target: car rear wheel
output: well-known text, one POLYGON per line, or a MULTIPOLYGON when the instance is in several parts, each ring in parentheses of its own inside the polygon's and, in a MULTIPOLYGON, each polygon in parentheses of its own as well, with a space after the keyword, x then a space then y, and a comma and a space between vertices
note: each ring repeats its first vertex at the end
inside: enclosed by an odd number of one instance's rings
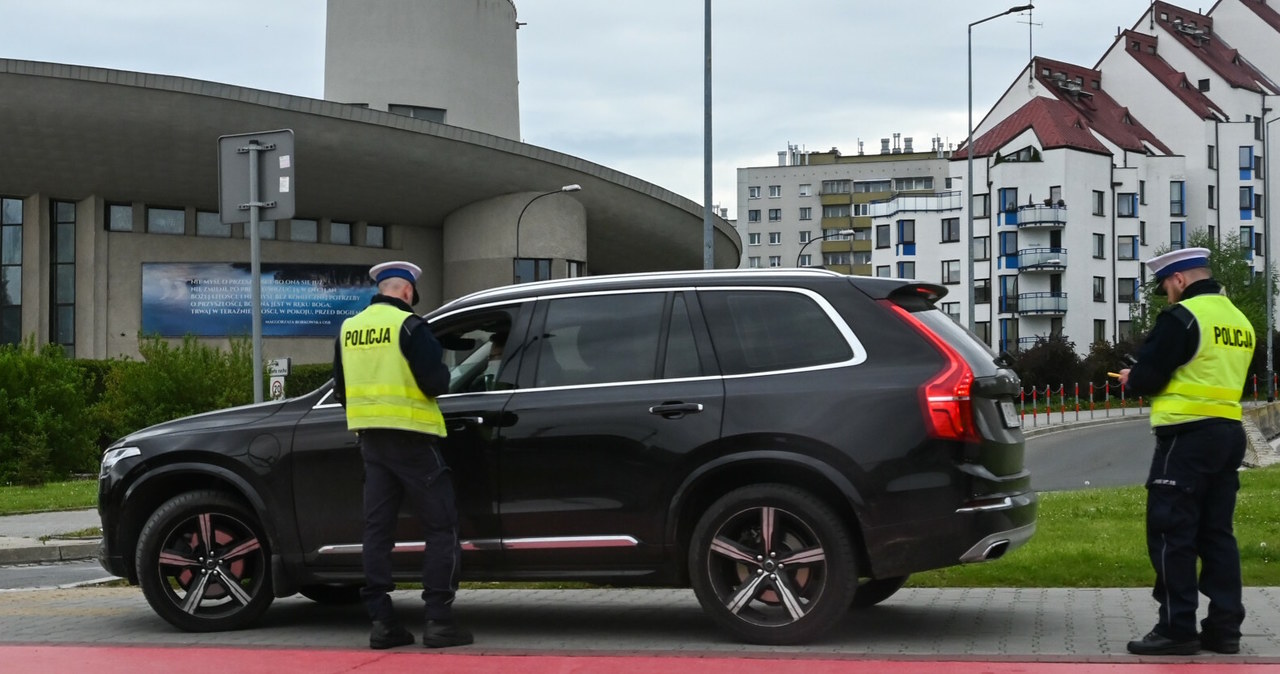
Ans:
POLYGON ((194 632, 224 631, 246 627, 260 617, 273 600, 269 567, 269 544, 255 515, 240 503, 223 493, 215 491, 194 491, 177 496, 160 506, 148 520, 141 533, 136 553, 139 582, 148 602, 158 615, 182 630, 194 632))
POLYGON ((866 579, 857 586, 852 603, 852 609, 864 609, 877 605, 895 594, 905 583, 909 579, 908 574, 903 576, 875 579, 866 579))
POLYGON ((347 605, 358 603, 361 599, 360 594, 361 586, 356 585, 318 584, 302 586, 298 592, 305 597, 320 604, 347 605))
POLYGON ((848 611, 857 583, 856 564, 849 530, 831 508, 810 493, 788 485, 765 484, 736 489, 713 503, 695 527, 690 548, 690 580, 703 609, 723 628, 745 642, 776 645, 799 644, 814 639, 833 626, 848 611))

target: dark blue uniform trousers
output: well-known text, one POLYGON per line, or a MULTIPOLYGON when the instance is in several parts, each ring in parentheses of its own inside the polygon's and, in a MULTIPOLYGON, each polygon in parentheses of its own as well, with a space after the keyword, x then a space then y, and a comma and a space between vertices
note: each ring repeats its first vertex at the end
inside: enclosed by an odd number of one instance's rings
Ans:
POLYGON ((396 528, 402 502, 420 523, 425 543, 422 570, 423 599, 426 620, 449 620, 459 578, 460 552, 455 494, 450 472, 441 455, 438 437, 415 432, 384 429, 367 429, 360 436, 365 475, 363 498, 364 508, 363 562, 367 585, 360 592, 372 620, 393 620, 394 614, 389 592, 395 587, 392 577, 392 550, 396 540, 396 528))
POLYGON ((1237 471, 1242 462, 1246 445, 1245 433, 1239 421, 1196 423, 1192 428, 1158 436, 1147 485, 1147 541, 1149 555, 1156 574, 1153 596, 1159 605, 1159 621, 1155 630, 1162 635, 1178 641, 1195 639, 1198 592, 1209 598, 1208 613, 1201 626, 1204 632, 1220 638, 1238 638, 1245 611, 1242 602, 1240 558, 1232 526, 1239 483, 1237 471), (1197 580, 1197 557, 1202 567, 1197 580))

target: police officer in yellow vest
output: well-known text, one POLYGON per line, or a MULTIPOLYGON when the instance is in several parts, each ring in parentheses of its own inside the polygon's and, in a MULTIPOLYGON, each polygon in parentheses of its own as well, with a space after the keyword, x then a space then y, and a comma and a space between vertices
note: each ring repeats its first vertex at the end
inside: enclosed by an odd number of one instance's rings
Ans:
POLYGON ((1142 655, 1189 655, 1204 649, 1220 653, 1237 653, 1244 614, 1239 553, 1233 531, 1233 517, 1239 483, 1237 473, 1247 447, 1239 403, 1254 349, 1255 336, 1250 323, 1223 293, 1208 268, 1210 250, 1187 247, 1145 261, 1158 286, 1156 293, 1167 295, 1171 305, 1161 312, 1137 355, 1136 364, 1120 373, 1129 395, 1152 395, 1151 422, 1157 442, 1149 475, 1146 523, 1148 551, 1156 576, 1153 595, 1159 605, 1158 622, 1148 635, 1128 643, 1129 652, 1142 655), (1198 592, 1209 597, 1208 612, 1197 633, 1198 592), (1197 580, 1197 557, 1202 567, 1197 580))
POLYGON ((379 290, 367 308, 344 322, 336 344, 334 361, 335 397, 346 406, 348 429, 358 432, 365 474, 363 560, 366 583, 361 594, 373 623, 370 648, 382 649, 414 643, 414 636, 397 621, 388 592, 394 589, 391 557, 402 500, 421 523, 425 542, 422 577, 425 617, 424 646, 436 648, 473 643, 472 635, 453 621, 452 606, 458 585, 460 560, 457 508, 451 474, 440 453, 439 440, 447 433, 435 397, 448 391, 449 373, 442 361, 442 349, 424 320, 410 309, 418 300, 416 283, 422 269, 412 263, 397 261, 378 264, 369 271, 379 290))

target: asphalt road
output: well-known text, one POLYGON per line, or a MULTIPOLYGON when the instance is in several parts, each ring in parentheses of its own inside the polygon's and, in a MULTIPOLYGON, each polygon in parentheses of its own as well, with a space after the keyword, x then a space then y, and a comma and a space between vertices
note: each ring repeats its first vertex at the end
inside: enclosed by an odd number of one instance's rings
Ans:
POLYGON ((1154 445, 1148 421, 1145 417, 1093 426, 1069 428, 1028 438, 1026 442, 1026 464, 1032 475, 1032 487, 1038 491, 1059 491, 1101 487, 1140 485, 1145 483, 1154 445))
POLYGON ((82 560, 42 564, 28 564, 0 566, 0 591, 23 589, 42 589, 68 587, 81 584, 99 582, 113 577, 104 570, 97 560, 82 560))

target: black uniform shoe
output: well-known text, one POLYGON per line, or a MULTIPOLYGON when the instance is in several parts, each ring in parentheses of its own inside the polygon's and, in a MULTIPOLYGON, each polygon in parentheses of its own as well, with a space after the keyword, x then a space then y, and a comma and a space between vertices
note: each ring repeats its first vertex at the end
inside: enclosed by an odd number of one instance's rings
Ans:
POLYGON ((394 621, 373 621, 373 626, 370 635, 370 649, 387 649, 405 645, 413 644, 415 640, 414 636, 398 623, 394 621))
POLYGON ((1153 630, 1141 639, 1128 642, 1128 651, 1133 654, 1140 655, 1193 655, 1199 652, 1201 644, 1198 638, 1182 641, 1177 641, 1164 636, 1153 630))
POLYGON ((1200 635, 1200 642, 1203 649, 1217 653, 1224 654, 1237 654, 1239 651, 1239 637, 1220 637, 1211 633, 1205 632, 1200 635))
POLYGON ((440 648, 471 644, 474 640, 472 633, 465 629, 460 627, 453 620, 427 620, 422 641, 425 648, 440 648))

